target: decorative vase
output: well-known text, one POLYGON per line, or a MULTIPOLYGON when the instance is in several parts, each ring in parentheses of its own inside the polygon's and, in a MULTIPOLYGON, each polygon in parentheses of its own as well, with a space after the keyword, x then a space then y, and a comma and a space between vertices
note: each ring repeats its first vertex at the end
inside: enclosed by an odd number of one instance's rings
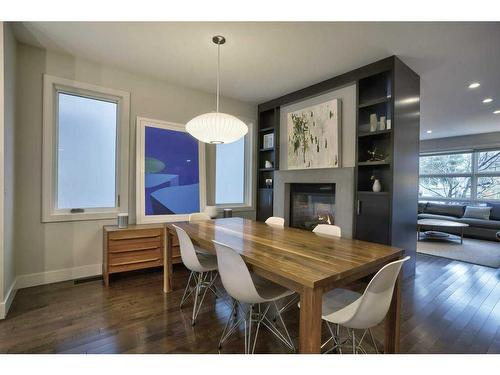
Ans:
POLYGON ((373 192, 380 192, 381 190, 381 185, 379 179, 375 179, 372 187, 373 192))
POLYGON ((375 114, 371 114, 370 117, 370 132, 375 132, 377 129, 377 115, 375 114))
POLYGON ((385 116, 381 116, 380 118, 379 129, 380 130, 382 131, 386 129, 386 118, 385 116))
POLYGON ((205 213, 209 215, 212 219, 216 218, 217 214, 217 210, 216 206, 206 206, 205 209, 205 213))
POLYGON ((271 161, 266 160, 265 163, 265 168, 273 168, 273 165, 271 161))

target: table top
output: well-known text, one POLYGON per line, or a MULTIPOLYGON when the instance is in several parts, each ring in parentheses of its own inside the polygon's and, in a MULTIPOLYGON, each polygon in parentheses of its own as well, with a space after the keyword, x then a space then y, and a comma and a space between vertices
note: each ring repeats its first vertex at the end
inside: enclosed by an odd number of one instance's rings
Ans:
POLYGON ((470 225, 469 224, 458 222, 448 220, 432 219, 419 219, 416 224, 423 225, 437 226, 446 227, 467 227, 470 225))
POLYGON ((230 246, 241 254, 246 263, 306 287, 326 286, 369 269, 379 268, 390 261, 400 258, 403 253, 402 249, 385 245, 351 239, 320 236, 302 229, 273 227, 261 222, 240 218, 228 218, 203 221, 172 223, 166 225, 170 228, 175 224, 184 229, 195 243, 208 250, 215 252, 212 239, 230 246))

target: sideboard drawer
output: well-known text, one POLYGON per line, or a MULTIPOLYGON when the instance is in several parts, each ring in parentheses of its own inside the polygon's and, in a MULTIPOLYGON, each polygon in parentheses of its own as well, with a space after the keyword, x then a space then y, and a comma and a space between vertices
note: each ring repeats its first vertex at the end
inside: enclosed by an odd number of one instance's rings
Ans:
POLYGON ((162 237, 163 233, 163 229, 152 228, 154 229, 137 229, 133 230, 131 229, 127 230, 127 229, 120 231, 116 231, 108 233, 108 239, 112 242, 119 240, 135 239, 139 239, 146 240, 162 237))
POLYGON ((153 249, 133 251, 125 252, 113 253, 109 253, 109 263, 110 267, 127 264, 135 264, 148 261, 161 261, 163 256, 162 249, 158 247, 153 249))
POLYGON ((159 236, 155 237, 140 238, 128 239, 123 239, 110 241, 109 245, 108 250, 110 254, 117 253, 134 251, 143 250, 154 249, 162 246, 162 238, 159 236))

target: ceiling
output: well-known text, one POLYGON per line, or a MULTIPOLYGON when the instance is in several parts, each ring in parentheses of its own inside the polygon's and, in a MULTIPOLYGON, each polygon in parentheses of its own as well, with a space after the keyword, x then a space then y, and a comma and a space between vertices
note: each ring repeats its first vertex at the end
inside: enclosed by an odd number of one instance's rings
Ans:
POLYGON ((271 22, 234 23, 126 22, 30 22, 15 25, 16 36, 23 42, 59 51, 200 90, 211 92, 215 91, 216 49, 211 40, 212 35, 221 34, 228 39, 221 52, 222 95, 257 104, 310 85, 391 55, 395 54, 421 76, 421 139, 500 131, 500 115, 494 115, 493 110, 500 109, 500 23, 397 23, 374 22, 289 23, 271 22), (482 83, 478 89, 472 90, 467 87, 473 80, 482 83), (495 100, 488 104, 481 103, 487 96, 495 100))

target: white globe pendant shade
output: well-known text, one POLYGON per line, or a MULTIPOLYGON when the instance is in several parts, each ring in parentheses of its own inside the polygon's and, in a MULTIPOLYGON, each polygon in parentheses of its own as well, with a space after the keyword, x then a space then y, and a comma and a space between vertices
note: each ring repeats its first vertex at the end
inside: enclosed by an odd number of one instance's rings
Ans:
POLYGON ((200 115, 189 121, 186 125, 186 131, 194 137, 204 143, 216 144, 231 143, 245 136, 248 132, 248 127, 244 122, 234 116, 219 112, 213 112, 200 115))

